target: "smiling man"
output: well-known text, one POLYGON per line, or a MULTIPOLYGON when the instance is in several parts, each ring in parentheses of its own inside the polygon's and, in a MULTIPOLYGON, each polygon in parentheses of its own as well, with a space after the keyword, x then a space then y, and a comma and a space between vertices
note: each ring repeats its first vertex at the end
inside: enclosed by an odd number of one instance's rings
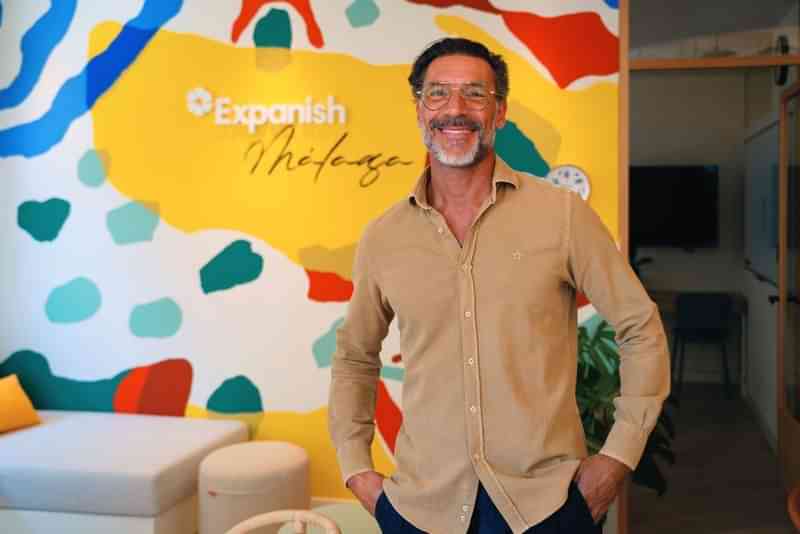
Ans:
POLYGON ((416 102, 417 118, 431 161, 411 194, 367 226, 358 247, 353 275, 354 291, 345 321, 337 333, 329 407, 331 432, 345 483, 368 511, 374 514, 384 533, 579 534, 601 532, 601 521, 626 475, 636 466, 669 390, 669 359, 659 314, 597 215, 576 195, 514 171, 494 154, 495 132, 505 124, 509 83, 505 61, 478 42, 449 38, 432 43, 415 61, 409 79, 416 102), (621 356, 621 394, 616 400, 615 423, 599 455, 588 456, 576 402, 577 338, 576 294, 582 290, 616 330, 621 356), (396 440, 396 471, 389 479, 374 471, 370 452, 382 339, 396 316, 405 368, 402 402, 404 419, 396 440))

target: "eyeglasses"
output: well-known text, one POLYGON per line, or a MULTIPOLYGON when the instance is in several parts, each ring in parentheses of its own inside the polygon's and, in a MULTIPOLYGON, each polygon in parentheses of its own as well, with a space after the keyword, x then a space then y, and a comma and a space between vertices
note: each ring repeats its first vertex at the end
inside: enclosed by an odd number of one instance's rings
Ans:
POLYGON ((430 85, 415 93, 427 109, 435 111, 447 105, 450 100, 453 93, 457 89, 467 108, 474 110, 481 110, 485 108, 489 100, 490 96, 496 96, 498 92, 486 89, 483 85, 477 84, 454 84, 436 83, 430 85))

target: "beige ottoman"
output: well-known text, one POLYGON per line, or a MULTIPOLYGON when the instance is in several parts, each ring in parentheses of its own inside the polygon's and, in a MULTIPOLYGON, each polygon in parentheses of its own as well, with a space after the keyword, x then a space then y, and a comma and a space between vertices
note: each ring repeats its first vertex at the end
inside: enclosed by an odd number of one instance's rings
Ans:
MULTIPOLYGON (((309 461, 307 453, 300 447, 289 443, 273 441, 253 441, 224 447, 209 454, 201 463, 199 469, 199 534, 223 534, 236 524, 252 516, 271 511, 291 509, 306 509, 310 508, 309 461)), ((276 532, 279 526, 270 526, 253 532, 266 534, 276 532)))

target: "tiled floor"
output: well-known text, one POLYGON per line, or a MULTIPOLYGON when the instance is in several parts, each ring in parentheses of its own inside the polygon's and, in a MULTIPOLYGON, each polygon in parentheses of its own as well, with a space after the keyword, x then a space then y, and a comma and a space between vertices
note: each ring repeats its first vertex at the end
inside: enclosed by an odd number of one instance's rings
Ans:
POLYGON ((780 483, 776 460, 751 411, 742 399, 727 400, 718 385, 686 384, 681 395, 681 407, 673 411, 677 434, 672 446, 678 458, 674 466, 663 466, 668 482, 668 491, 660 498, 653 491, 634 485, 631 492, 631 512, 629 525, 631 534, 783 534, 795 533, 786 512, 785 494, 780 483))

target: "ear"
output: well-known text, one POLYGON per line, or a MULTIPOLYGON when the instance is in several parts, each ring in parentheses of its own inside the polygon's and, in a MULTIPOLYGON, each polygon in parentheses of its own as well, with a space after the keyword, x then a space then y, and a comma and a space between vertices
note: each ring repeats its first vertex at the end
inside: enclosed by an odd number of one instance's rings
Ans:
POLYGON ((497 110, 495 118, 495 128, 500 129, 506 124, 507 103, 506 99, 504 99, 498 103, 497 110))

